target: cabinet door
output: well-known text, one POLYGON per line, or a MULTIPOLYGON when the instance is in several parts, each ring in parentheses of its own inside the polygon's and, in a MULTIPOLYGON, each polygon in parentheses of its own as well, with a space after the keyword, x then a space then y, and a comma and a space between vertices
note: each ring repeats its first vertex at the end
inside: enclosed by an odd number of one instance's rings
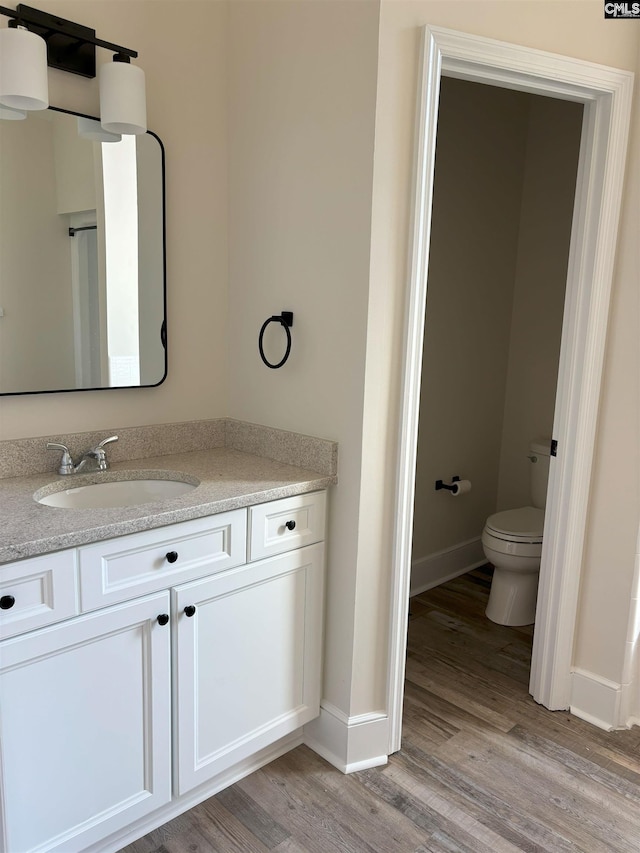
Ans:
POLYGON ((174 742, 177 753, 174 772, 176 789, 180 795, 308 722, 319 714, 323 595, 324 545, 318 544, 175 588, 172 593, 176 623, 177 655, 175 703, 177 732, 174 742))
POLYGON ((170 750, 170 626, 158 624, 157 615, 169 612, 169 596, 166 591, 0 643, 0 736, 4 809, 4 849, 10 853, 33 851, 77 852, 169 801, 171 793, 170 750))

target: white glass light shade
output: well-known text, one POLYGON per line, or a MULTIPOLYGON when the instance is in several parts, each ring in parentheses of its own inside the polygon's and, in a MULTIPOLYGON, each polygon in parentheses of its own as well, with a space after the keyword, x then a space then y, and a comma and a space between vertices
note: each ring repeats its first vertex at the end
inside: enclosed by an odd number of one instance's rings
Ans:
POLYGON ((122 138, 121 134, 115 134, 103 129, 99 121, 84 117, 78 117, 77 122, 79 137, 92 141, 104 143, 119 142, 122 138))
POLYGON ((112 133, 129 134, 141 134, 147 131, 146 116, 145 77, 142 68, 125 62, 114 61, 101 66, 99 79, 101 124, 104 129, 112 133))
POLYGON ((22 28, 2 28, 0 32, 0 104, 19 110, 41 110, 48 108, 47 50, 45 41, 41 37, 22 28))
POLYGON ((0 120, 20 120, 25 119, 27 115, 26 111, 22 110, 17 110, 0 104, 0 120))

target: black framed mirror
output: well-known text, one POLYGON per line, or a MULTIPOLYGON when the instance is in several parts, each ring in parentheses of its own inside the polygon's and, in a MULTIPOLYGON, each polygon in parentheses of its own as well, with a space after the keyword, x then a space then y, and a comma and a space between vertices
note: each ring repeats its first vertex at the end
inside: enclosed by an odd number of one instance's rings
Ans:
POLYGON ((0 395, 10 395, 156 386, 165 380, 167 369, 166 328, 165 185, 165 155, 161 140, 151 132, 137 136, 104 137, 98 119, 56 108, 28 113, 24 120, 0 120, 0 395))

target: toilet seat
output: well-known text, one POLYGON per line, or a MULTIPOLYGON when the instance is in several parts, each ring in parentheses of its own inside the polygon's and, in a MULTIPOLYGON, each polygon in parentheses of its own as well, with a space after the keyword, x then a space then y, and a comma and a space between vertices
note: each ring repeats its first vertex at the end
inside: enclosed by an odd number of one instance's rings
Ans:
POLYGON ((516 541, 499 537, 487 528, 484 528, 481 539, 485 555, 494 566, 507 557, 510 559, 515 557, 523 560, 520 567, 525 568, 529 559, 533 559, 537 566, 539 566, 542 552, 542 542, 521 541, 516 541))
POLYGON ((545 515, 544 510, 528 506, 493 514, 487 519, 485 530, 492 538, 507 542, 540 545, 542 541, 545 515))

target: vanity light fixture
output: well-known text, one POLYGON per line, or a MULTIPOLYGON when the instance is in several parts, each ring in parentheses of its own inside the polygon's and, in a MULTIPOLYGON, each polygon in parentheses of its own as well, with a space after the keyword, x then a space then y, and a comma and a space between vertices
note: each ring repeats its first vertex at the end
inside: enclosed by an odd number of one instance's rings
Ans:
POLYGON ((19 110, 8 107, 0 104, 0 120, 21 120, 27 118, 27 112, 24 110, 19 110))
POLYGON ((26 111, 41 110, 48 108, 47 51, 46 41, 38 35, 29 31, 18 22, 17 26, 0 30, 0 104, 8 108, 26 111))
POLYGON ((141 134, 147 131, 146 119, 145 75, 141 68, 130 63, 130 57, 122 53, 115 53, 112 62, 101 66, 99 79, 101 123, 104 130, 116 134, 141 134))
POLYGON ((8 27, 0 30, 0 104, 13 109, 28 110, 45 109, 48 105, 47 66, 89 78, 96 77, 96 46, 114 52, 114 62, 102 65, 100 77, 101 122, 105 130, 112 133, 140 134, 146 132, 146 109, 143 70, 129 62, 138 55, 136 51, 96 38, 95 30, 19 3, 15 11, 0 5, 0 14, 10 18, 8 27))

